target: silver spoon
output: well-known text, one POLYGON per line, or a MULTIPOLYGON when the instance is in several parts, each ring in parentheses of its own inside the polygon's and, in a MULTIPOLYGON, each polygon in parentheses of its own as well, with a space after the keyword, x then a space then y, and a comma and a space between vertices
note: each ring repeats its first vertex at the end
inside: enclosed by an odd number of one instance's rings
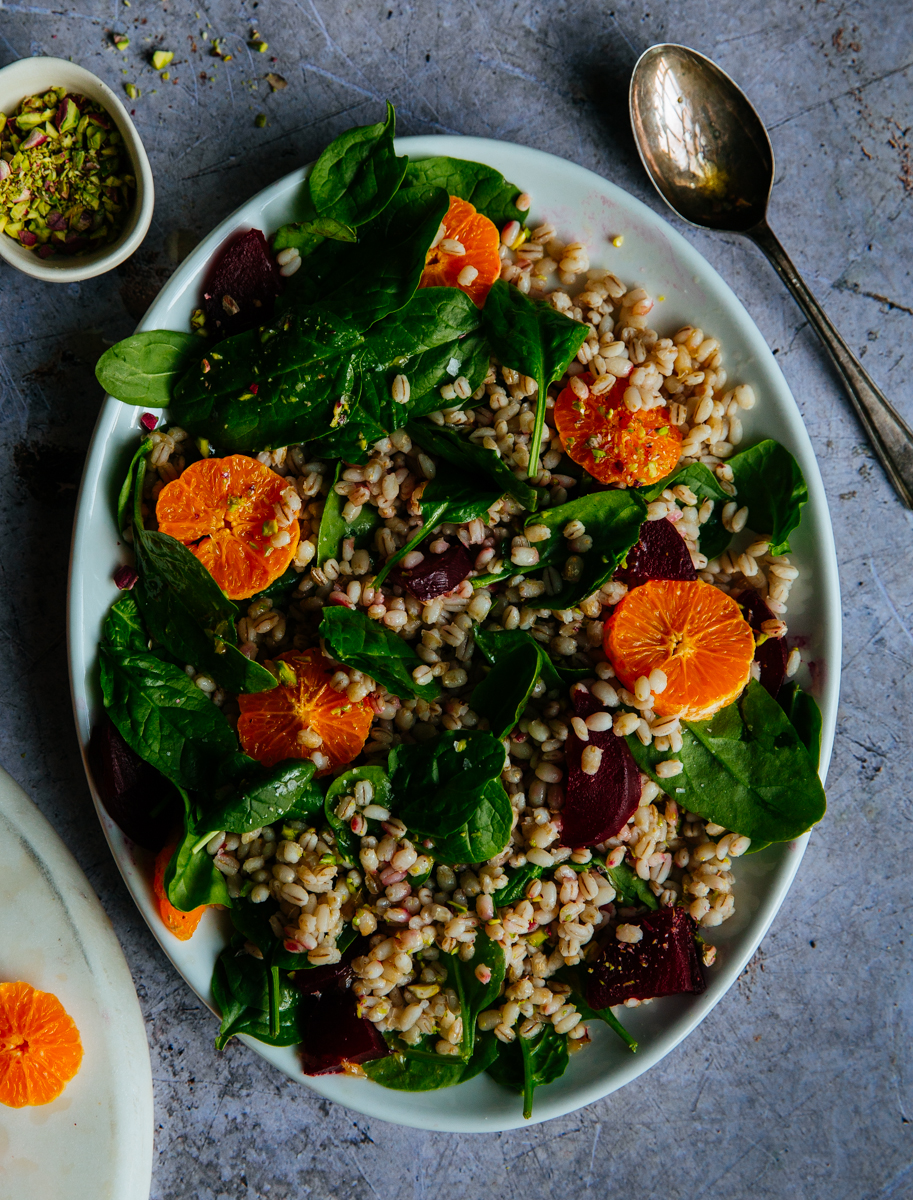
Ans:
POLYGON ((645 51, 634 67, 629 93, 630 117, 640 156, 653 183, 667 204, 688 222, 706 229, 744 233, 764 252, 828 350, 872 444, 895 490, 908 508, 913 508, 913 432, 863 369, 804 282, 767 223, 766 212, 774 177, 774 157, 767 131, 751 103, 730 77, 705 56, 677 44, 658 44, 645 51))

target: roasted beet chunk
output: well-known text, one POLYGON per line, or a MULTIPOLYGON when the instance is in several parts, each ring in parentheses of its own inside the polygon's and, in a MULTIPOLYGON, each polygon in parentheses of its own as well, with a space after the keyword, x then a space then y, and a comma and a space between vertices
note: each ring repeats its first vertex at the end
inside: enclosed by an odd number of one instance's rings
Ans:
POLYGON ((449 593, 467 578, 473 567, 473 561, 462 543, 457 542, 440 554, 426 553, 423 562, 408 570, 397 568, 390 574, 394 581, 407 589, 422 603, 427 603, 440 596, 449 593))
POLYGON ((275 300, 281 289, 280 276, 261 230, 252 229, 231 239, 216 258, 204 287, 203 306, 210 332, 220 338, 233 335, 261 324, 272 314, 275 300))
POLYGON ((390 1051, 382 1035, 370 1021, 357 1015, 355 995, 350 990, 342 991, 335 989, 318 996, 308 1003, 304 1023, 304 1035, 301 1048, 304 1071, 307 1075, 341 1073, 344 1063, 359 1064, 389 1055, 390 1051))
MULTIPOLYGON (((615 735, 611 728, 603 732, 591 731, 585 744, 573 732, 569 733, 565 746, 568 775, 562 817, 562 843, 575 849, 596 844, 616 835, 637 809, 641 791, 639 771, 624 739, 615 735), (581 764, 582 754, 587 745, 597 747, 603 752, 599 767, 595 775, 584 774, 581 764)), ((602 707, 593 695, 582 686, 575 686, 571 694, 576 714, 584 718, 602 707)))
POLYGON ((88 748, 89 765, 95 785, 106 811, 127 836, 144 848, 157 852, 164 846, 180 810, 179 796, 174 786, 131 750, 108 717, 93 729, 88 748))
MULTIPOLYGON (((754 658, 760 667, 760 682, 773 698, 777 697, 785 679, 788 649, 784 638, 768 638, 757 647, 754 658)), ((735 597, 743 611, 745 618, 756 633, 762 633, 762 626, 765 621, 776 619, 774 614, 756 591, 748 590, 735 597)))
POLYGON ((625 566, 616 574, 631 587, 639 586, 649 580, 670 580, 693 581, 698 577, 686 544, 672 522, 665 518, 654 521, 645 521, 641 528, 639 541, 628 553, 625 566))
POLYGON ((304 995, 314 995, 348 988, 353 977, 351 964, 353 959, 365 953, 367 946, 365 939, 359 937, 344 951, 339 962, 331 965, 311 967, 307 969, 293 972, 290 976, 290 980, 304 995))
POLYGON ((587 969, 586 999, 592 1008, 601 1009, 618 1005, 629 999, 641 1000, 678 994, 703 992, 706 986, 700 969, 694 937, 695 925, 689 914, 682 907, 666 907, 642 917, 630 919, 627 923, 641 927, 643 940, 635 944, 623 943, 611 934, 598 958, 587 969))

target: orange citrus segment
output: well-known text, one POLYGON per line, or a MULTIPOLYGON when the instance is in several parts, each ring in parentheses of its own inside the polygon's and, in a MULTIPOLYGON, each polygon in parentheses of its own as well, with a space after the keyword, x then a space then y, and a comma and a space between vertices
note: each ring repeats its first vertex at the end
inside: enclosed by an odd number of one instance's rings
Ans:
POLYGON ((604 639, 605 651, 623 685, 633 693, 637 679, 657 668, 666 675, 667 685, 662 692, 654 694, 653 711, 662 716, 680 715, 687 720, 705 719, 737 698, 749 680, 755 649, 754 635, 735 600, 711 584, 700 581, 655 580, 634 588, 620 601, 606 625, 604 639))
POLYGON ((37 990, 22 981, 0 983, 0 1103, 14 1108, 46 1104, 56 1099, 79 1069, 83 1054, 78 1028, 55 995, 37 990))
POLYGON ((296 553, 300 536, 300 525, 294 518, 286 528, 279 528, 276 509, 289 482, 256 460, 239 454, 220 459, 205 459, 193 464, 161 490, 155 509, 160 530, 187 545, 206 567, 229 598, 244 599, 264 589, 286 571, 296 553))
POLYGON ((295 676, 295 683, 282 683, 271 691, 237 696, 241 714, 237 728, 243 751, 268 767, 290 759, 311 758, 317 749, 329 762, 320 772, 328 771, 351 762, 364 746, 374 714, 366 699, 356 703, 330 685, 334 672, 332 665, 318 652, 310 650, 304 652, 290 651, 278 656, 276 663, 285 663, 295 676), (303 738, 310 730, 321 739, 319 745, 309 745, 316 737, 303 738))
POLYGON ((490 219, 477 212, 473 205, 452 195, 449 208, 442 222, 443 234, 427 253, 425 266, 419 287, 443 286, 459 287, 481 308, 492 285, 500 277, 501 263, 499 254, 500 236, 497 228, 490 219), (458 243, 463 249, 463 253, 447 243, 458 243))
POLYGON ((155 862, 153 889, 160 914, 165 925, 179 940, 189 940, 198 926, 207 906, 201 906, 189 912, 183 912, 175 907, 168 898, 165 886, 165 872, 176 848, 176 842, 171 842, 160 851, 155 862))
POLYGON ((623 400, 628 381, 619 378, 608 392, 598 395, 588 391, 594 377, 587 372, 576 377, 585 387, 588 394, 582 397, 569 386, 562 390, 555 404, 554 419, 563 446, 568 456, 601 482, 629 487, 652 483, 670 473, 678 462, 682 439, 681 431, 672 423, 669 408, 662 406, 647 410, 629 411, 623 400))

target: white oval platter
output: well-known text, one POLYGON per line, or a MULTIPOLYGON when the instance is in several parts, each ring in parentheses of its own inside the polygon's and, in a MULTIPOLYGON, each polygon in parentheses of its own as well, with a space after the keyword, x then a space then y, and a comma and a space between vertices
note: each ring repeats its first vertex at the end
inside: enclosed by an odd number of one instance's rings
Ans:
MULTIPOLYGON (((665 334, 688 322, 721 339, 729 380, 752 384, 760 401, 745 417, 745 444, 769 436, 783 443, 800 462, 811 496, 792 546, 801 574, 790 600, 789 631, 806 639, 807 655, 817 666, 814 689, 823 714, 822 778, 829 762, 836 720, 841 650, 841 615, 837 565, 827 502, 814 453, 800 413, 771 351, 739 300, 705 259, 661 217, 616 186, 584 168, 539 151, 486 139, 430 136, 398 139, 397 150, 414 158, 443 154, 488 163, 533 196, 532 218, 552 221, 561 237, 589 244, 593 265, 608 267, 624 281, 662 298, 652 324, 665 334), (621 248, 610 245, 622 233, 621 248)), ((719 952, 704 994, 662 1000, 625 1013, 625 1022, 641 1045, 635 1056, 605 1027, 594 1030, 594 1045, 573 1058, 565 1077, 536 1093, 535 1122, 571 1112, 620 1088, 654 1065, 695 1028, 743 971, 783 901, 804 853, 807 836, 742 859, 737 866, 736 915, 713 933, 719 952)), ((96 678, 96 648, 104 616, 118 594, 111 576, 123 559, 113 518, 114 499, 137 441, 140 410, 108 398, 103 405, 85 467, 72 546, 69 603, 69 654, 76 723, 84 754, 92 726, 101 711, 96 678)), ((375 1117, 425 1129, 492 1132, 524 1125, 519 1099, 482 1076, 458 1088, 426 1093, 391 1093, 370 1082, 345 1076, 305 1077, 293 1049, 274 1049, 250 1042, 263 1057, 328 1098, 375 1117)), ((296 216, 296 199, 309 168, 303 168, 270 185, 227 218, 203 240, 164 287, 138 328, 187 329, 207 264, 223 241, 234 232, 256 226, 268 234, 296 216)), ((150 928, 184 979, 211 1008, 211 968, 227 934, 224 917, 210 912, 191 941, 181 944, 164 929, 152 904, 147 860, 108 818, 95 795, 99 817, 123 876, 150 928)))

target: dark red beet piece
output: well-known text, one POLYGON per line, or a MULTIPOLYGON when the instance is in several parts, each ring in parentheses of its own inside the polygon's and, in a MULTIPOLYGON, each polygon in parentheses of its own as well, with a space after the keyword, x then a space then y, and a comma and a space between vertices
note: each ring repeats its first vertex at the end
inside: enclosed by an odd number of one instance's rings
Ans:
POLYGON ((220 338, 236 334, 259 325, 269 318, 281 289, 281 278, 264 236, 260 230, 252 229, 229 240, 216 259, 205 282, 203 306, 210 330, 220 338))
POLYGON ((697 573, 684 540, 669 520, 664 518, 654 521, 645 521, 641 528, 639 541, 628 553, 625 567, 616 574, 631 587, 639 586, 649 580, 672 580, 693 581, 697 579, 697 573))
POLYGON ((632 918, 626 923, 639 926, 643 933, 642 941, 635 944, 621 943, 612 932, 598 958, 587 969, 586 1001, 594 1010, 615 1006, 629 999, 641 1000, 679 994, 704 992, 706 986, 700 967, 694 938, 695 926, 689 914, 682 907, 666 907, 642 917, 632 918))
POLYGON ((441 554, 426 554, 423 562, 408 571, 397 567, 391 574, 391 578, 397 583, 406 588, 422 603, 427 603, 440 596, 449 593, 467 578, 473 568, 473 561, 463 544, 457 541, 441 554))
MULTIPOLYGON (((756 648, 755 659, 760 665, 760 682, 773 698, 777 697, 785 679, 788 649, 784 638, 769 638, 756 648)), ((735 597, 743 611, 745 618, 756 633, 761 633, 763 622, 776 619, 775 615, 760 596, 754 590, 748 590, 735 597)))
MULTIPOLYGON (((575 849, 596 844, 618 833, 637 809, 641 792, 640 773, 624 739, 616 736, 611 729, 603 732, 590 731, 588 743, 584 743, 571 730, 565 744, 566 762, 568 774, 562 816, 562 843, 575 849), (586 775, 581 768, 581 756, 586 745, 597 746, 603 751, 599 771, 594 775, 586 775)), ((572 691, 571 696, 577 716, 585 717, 602 708, 602 704, 586 689, 578 685, 572 691)))
POLYGON ((390 1051, 382 1035, 370 1021, 357 1015, 356 998, 352 992, 334 990, 316 997, 309 1003, 304 1025, 304 1035, 301 1047, 304 1073, 310 1075, 340 1073, 345 1062, 358 1064, 387 1056, 390 1051))
POLYGON ((93 729, 88 748, 89 765, 95 785, 106 811, 127 836, 144 848, 157 852, 165 845, 180 810, 180 801, 176 789, 149 764, 140 759, 126 743, 109 718, 105 719, 93 729))

